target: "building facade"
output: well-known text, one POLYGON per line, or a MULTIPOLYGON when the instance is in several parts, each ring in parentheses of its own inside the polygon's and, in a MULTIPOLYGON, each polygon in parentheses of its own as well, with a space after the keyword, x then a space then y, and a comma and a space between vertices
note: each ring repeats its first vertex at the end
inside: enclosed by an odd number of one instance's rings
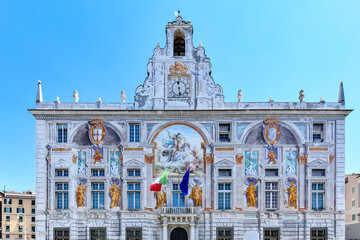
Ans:
POLYGON ((350 174, 346 175, 345 186, 345 198, 346 204, 345 202, 346 209, 345 207, 346 213, 345 219, 346 229, 346 240, 360 240, 360 183, 360 174, 350 174))
POLYGON ((147 66, 147 76, 143 84, 136 89, 133 103, 128 103, 123 91, 120 103, 102 103, 100 98, 96 103, 81 103, 75 90, 73 103, 43 102, 40 81, 38 87, 36 109, 29 110, 36 120, 37 212, 37 239, 242 239, 335 239, 345 239, 345 202, 344 198, 345 178, 345 118, 351 111, 346 109, 342 82, 340 86, 339 101, 332 103, 322 101, 315 103, 305 102, 303 90, 299 95, 299 102, 276 102, 250 103, 242 101, 242 91, 238 92, 238 102, 224 102, 223 90, 211 77, 211 64, 201 43, 195 48, 193 42, 193 27, 190 21, 185 21, 178 15, 175 21, 169 21, 166 27, 166 44, 164 48, 157 45, 147 66), (150 192, 150 186, 166 169, 170 172, 168 180, 160 192, 150 192), (186 170, 190 170, 189 195, 183 196, 179 185, 186 170))
POLYGON ((35 239, 36 235, 36 197, 34 192, 30 191, 21 193, 17 192, 3 191, 5 192, 1 194, 2 198, 1 217, 2 239, 35 239))

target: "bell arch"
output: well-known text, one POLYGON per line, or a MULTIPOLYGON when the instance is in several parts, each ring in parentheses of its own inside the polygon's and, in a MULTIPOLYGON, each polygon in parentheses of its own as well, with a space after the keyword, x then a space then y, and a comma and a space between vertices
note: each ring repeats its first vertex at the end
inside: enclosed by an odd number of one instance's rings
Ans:
POLYGON ((174 32, 173 47, 173 55, 176 56, 185 56, 186 45, 185 42, 185 36, 184 32, 180 29, 178 29, 174 32))

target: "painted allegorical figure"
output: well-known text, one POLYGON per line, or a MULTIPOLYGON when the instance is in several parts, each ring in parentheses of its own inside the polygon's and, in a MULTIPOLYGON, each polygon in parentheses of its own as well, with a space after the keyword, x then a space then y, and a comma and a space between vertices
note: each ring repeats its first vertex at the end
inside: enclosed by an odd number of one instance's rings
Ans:
POLYGON ((289 195, 289 202, 288 207, 293 207, 297 208, 296 200, 298 199, 297 193, 297 189, 294 185, 294 181, 291 181, 291 186, 285 191, 288 191, 289 195))
POLYGON ((167 196, 166 192, 162 189, 163 190, 159 191, 156 192, 157 204, 155 208, 156 209, 157 209, 165 204, 167 196))
POLYGON ((192 191, 189 197, 194 201, 194 206, 197 207, 201 207, 202 201, 202 195, 203 191, 201 187, 200 187, 198 182, 196 182, 196 184, 193 188, 192 186, 192 191))
POLYGON ((121 191, 119 186, 117 186, 116 181, 113 181, 113 184, 109 189, 110 194, 112 198, 111 203, 111 204, 110 208, 119 207, 119 205, 121 197, 121 191))
POLYGON ((256 186, 253 185, 253 182, 250 182, 250 185, 245 192, 247 195, 247 203, 248 207, 256 207, 256 203, 257 199, 256 194, 256 186))
POLYGON ((88 187, 89 186, 84 187, 82 182, 79 182, 81 183, 77 186, 76 191, 77 207, 83 207, 85 206, 84 201, 85 203, 85 192, 88 187))

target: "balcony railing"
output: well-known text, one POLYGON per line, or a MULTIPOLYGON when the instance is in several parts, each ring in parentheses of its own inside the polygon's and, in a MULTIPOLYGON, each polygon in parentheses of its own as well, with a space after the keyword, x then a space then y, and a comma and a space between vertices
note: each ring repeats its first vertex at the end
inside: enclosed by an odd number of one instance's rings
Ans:
POLYGON ((163 214, 199 214, 199 208, 193 207, 161 207, 160 211, 162 215, 163 214))

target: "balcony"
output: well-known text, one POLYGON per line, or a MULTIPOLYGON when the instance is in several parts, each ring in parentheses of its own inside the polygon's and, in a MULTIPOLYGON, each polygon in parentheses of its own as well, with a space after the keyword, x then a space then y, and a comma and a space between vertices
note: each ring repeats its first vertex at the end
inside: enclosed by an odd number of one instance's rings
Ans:
POLYGON ((163 222, 165 222, 169 224, 188 224, 193 223, 200 218, 200 209, 202 208, 192 207, 162 207, 158 210, 160 210, 160 216, 163 222))

